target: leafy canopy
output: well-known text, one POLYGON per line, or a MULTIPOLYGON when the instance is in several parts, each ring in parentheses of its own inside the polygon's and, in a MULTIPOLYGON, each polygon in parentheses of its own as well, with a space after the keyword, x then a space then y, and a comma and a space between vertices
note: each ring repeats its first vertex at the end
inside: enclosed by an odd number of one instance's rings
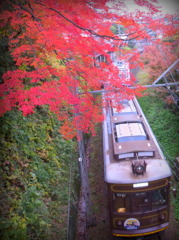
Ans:
MULTIPOLYGON (((101 104, 99 98, 88 92, 92 90, 98 90, 105 85, 107 90, 118 88, 121 93, 121 98, 127 98, 135 92, 126 87, 126 85, 133 85, 135 80, 133 76, 126 80, 123 73, 119 74, 119 69, 113 65, 109 53, 117 52, 119 58, 129 62, 131 70, 137 66, 135 63, 139 56, 138 50, 127 47, 127 42, 135 40, 148 39, 152 38, 151 31, 157 31, 167 36, 173 35, 175 29, 175 25, 164 25, 163 18, 153 19, 151 15, 159 11, 157 5, 157 1, 135 0, 138 5, 148 8, 150 12, 146 14, 138 11, 134 13, 124 12, 125 4, 122 0, 115 4, 115 9, 123 10, 121 14, 110 11, 110 5, 108 5, 106 0, 95 1, 77 0, 23 0, 12 0, 6 1, 4 0, 1 7, 2 11, 0 15, 0 23, 2 38, 8 38, 8 48, 16 67, 3 73, 3 82, 0 86, 0 116, 14 108, 18 108, 22 112, 24 116, 34 113, 36 106, 49 105, 51 111, 55 113, 63 124, 60 130, 62 134, 68 138, 73 138, 76 134, 76 129, 94 133, 94 124, 102 120, 101 110, 100 112, 101 104), (119 24, 125 32, 125 37, 121 35, 116 35, 112 27, 113 24, 119 24), (97 62, 97 55, 105 56, 105 62, 97 62), (85 92, 85 94, 77 94, 77 90, 80 92, 85 92)), ((155 39, 151 41, 159 41, 155 39)))

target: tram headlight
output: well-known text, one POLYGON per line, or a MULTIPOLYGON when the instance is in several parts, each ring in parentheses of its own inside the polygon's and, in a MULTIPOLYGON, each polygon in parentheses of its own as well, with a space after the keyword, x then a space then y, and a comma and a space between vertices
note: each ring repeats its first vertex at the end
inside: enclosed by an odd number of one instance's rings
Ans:
POLYGON ((144 166, 140 165, 138 166, 136 166, 135 171, 137 174, 142 174, 144 171, 144 166))
POLYGON ((166 217, 167 216, 163 213, 161 214, 160 215, 160 219, 161 221, 165 221, 166 217))
POLYGON ((117 220, 116 224, 118 227, 122 226, 122 221, 121 220, 117 220))

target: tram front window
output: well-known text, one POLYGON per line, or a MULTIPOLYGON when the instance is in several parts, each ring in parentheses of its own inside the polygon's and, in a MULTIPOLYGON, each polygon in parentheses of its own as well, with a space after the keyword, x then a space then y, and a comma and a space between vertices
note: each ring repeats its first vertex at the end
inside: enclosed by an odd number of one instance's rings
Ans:
POLYGON ((152 205, 152 209, 158 209, 158 208, 163 206, 166 205, 167 199, 167 189, 165 188, 157 190, 151 192, 151 199, 152 205))
POLYGON ((133 212, 141 212, 146 211, 150 209, 150 193, 144 192, 140 192, 142 193, 135 193, 133 197, 133 212))
POLYGON ((119 213, 130 212, 130 198, 128 194, 118 193, 114 193, 113 196, 113 203, 114 211, 119 213))
POLYGON ((131 196, 132 198, 132 211, 135 212, 142 212, 146 211, 155 210, 164 207, 167 203, 167 188, 161 188, 163 189, 158 189, 153 191, 145 192, 135 193, 131 196))
POLYGON ((142 192, 128 193, 130 194, 122 193, 113 193, 113 208, 114 212, 119 213, 126 213, 133 212, 133 213, 149 211, 154 210, 165 207, 167 203, 167 200, 169 192, 168 192, 167 188, 160 188, 162 189, 151 190, 153 191, 142 192))

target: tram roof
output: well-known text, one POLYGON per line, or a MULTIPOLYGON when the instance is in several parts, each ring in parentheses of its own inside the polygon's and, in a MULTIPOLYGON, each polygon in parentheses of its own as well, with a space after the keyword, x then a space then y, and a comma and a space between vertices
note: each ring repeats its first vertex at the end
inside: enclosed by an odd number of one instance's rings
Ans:
POLYGON ((116 162, 111 163, 107 161, 106 160, 105 167, 105 181, 109 183, 124 184, 131 183, 136 183, 149 181, 153 181, 165 178, 171 176, 171 171, 169 167, 167 162, 163 159, 146 159, 145 161, 147 165, 146 170, 146 172, 142 175, 137 175, 133 174, 131 165, 133 161, 129 160, 122 161, 116 162))
POLYGON ((103 138, 104 144, 104 156, 105 178, 106 182, 111 183, 115 183, 122 184, 143 182, 148 181, 152 181, 160 179, 171 176, 171 170, 168 164, 148 123, 136 99, 132 100, 127 100, 122 103, 124 108, 121 110, 115 109, 114 106, 111 110, 112 115, 108 114, 105 122, 104 120, 104 134, 103 138), (133 173, 132 168, 132 161, 137 157, 142 157, 137 160, 141 163, 145 161, 146 165, 146 172, 142 175, 137 175, 133 173), (112 127, 116 133, 116 135, 109 132, 112 127), (118 156, 118 160, 112 158, 113 154, 117 154, 115 155, 118 156), (110 141, 113 145, 113 148, 110 143, 110 141), (145 125, 145 131, 143 130, 145 125))

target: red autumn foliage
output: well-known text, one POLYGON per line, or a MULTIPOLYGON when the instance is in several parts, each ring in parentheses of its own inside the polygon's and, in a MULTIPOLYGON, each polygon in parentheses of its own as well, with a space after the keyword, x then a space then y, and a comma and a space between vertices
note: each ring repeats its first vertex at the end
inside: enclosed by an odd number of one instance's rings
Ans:
MULTIPOLYGON (((171 44, 166 44, 164 41, 163 43, 161 42, 162 43, 152 45, 146 47, 140 58, 140 61, 144 62, 145 66, 144 68, 148 72, 149 78, 149 82, 147 83, 151 84, 165 71, 174 63, 177 59, 178 58, 174 48, 173 48, 171 44)), ((168 76, 170 74, 169 72, 168 76)))
MULTIPOLYGON (((117 67, 113 65, 108 53, 120 51, 120 58, 129 62, 131 68, 135 68, 139 55, 137 49, 126 50, 127 40, 131 40, 135 39, 139 40, 144 38, 151 39, 150 30, 154 31, 159 30, 167 35, 171 35, 176 31, 175 26, 163 28, 164 24, 163 19, 158 20, 153 20, 152 15, 138 12, 132 14, 127 12, 121 15, 110 12, 105 0, 96 1, 76 0, 38 0, 16 1, 3 1, 2 2, 2 11, 0 17, 0 26, 9 41, 9 49, 16 65, 16 69, 6 72, 3 76, 3 84, 0 85, 0 116, 16 107, 25 115, 32 114, 37 106, 49 105, 50 110, 57 114, 60 121, 64 123, 61 128, 61 133, 69 138, 75 136, 76 132, 76 128, 86 132, 90 132, 94 133, 94 124, 102 120, 100 108, 101 107, 100 100, 94 97, 91 93, 77 95, 76 91, 83 92, 88 92, 92 90, 100 90, 102 85, 106 85, 108 90, 120 89, 121 97, 126 98, 135 92, 128 88, 123 84, 131 85, 135 84, 135 78, 133 77, 129 80, 120 75, 117 67), (117 23, 124 26, 127 39, 115 34, 110 30, 113 23, 117 23), (106 62, 98 63, 96 59, 97 55, 102 55, 106 57, 106 62)), ((153 13, 158 12, 157 1, 135 0, 135 2, 141 6, 147 7, 153 13)), ((122 9, 125 3, 118 1, 118 9, 122 9)))

